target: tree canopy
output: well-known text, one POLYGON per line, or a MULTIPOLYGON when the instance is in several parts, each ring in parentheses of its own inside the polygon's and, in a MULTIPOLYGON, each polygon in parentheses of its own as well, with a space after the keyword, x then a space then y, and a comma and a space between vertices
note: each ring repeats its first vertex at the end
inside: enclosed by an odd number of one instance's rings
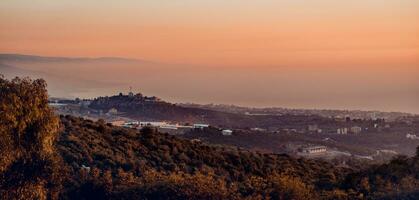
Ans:
POLYGON ((59 187, 58 165, 60 161, 54 147, 59 126, 58 119, 54 115, 53 111, 48 107, 48 98, 45 81, 40 79, 36 80, 32 80, 28 78, 17 78, 10 80, 0 77, 0 185, 0 195, 6 199, 52 199, 57 198, 59 187))

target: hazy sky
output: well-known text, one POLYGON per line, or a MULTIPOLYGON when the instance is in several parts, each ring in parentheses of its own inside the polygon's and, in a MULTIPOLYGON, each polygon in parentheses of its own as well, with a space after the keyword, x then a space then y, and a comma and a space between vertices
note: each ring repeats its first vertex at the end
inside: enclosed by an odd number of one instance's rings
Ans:
MULTIPOLYGON (((419 75, 419 0, 353 0, 349 1, 325 0, 139 0, 62 0, 58 1, 44 0, 0 0, 0 52, 31 54, 54 56, 115 56, 137 58, 168 63, 180 63, 195 66, 200 70, 217 75, 225 71, 251 74, 256 83, 267 77, 273 92, 276 84, 287 84, 291 87, 296 87, 295 91, 284 94, 295 104, 277 103, 275 95, 282 95, 277 90, 271 94, 266 88, 251 87, 252 89, 265 91, 260 99, 254 98, 248 101, 239 94, 220 94, 223 98, 213 100, 222 103, 232 103, 236 101, 248 105, 293 105, 307 107, 319 107, 377 108, 387 110, 414 110, 419 104, 419 75), (380 106, 371 106, 366 104, 353 102, 366 102, 373 98, 380 106), (329 92, 335 96, 332 103, 326 100, 329 92), (346 95, 339 98, 341 91, 349 91, 346 95), (315 100, 311 101, 307 94, 312 95, 315 100), (334 83, 345 81, 338 86, 334 83), (322 94, 321 98, 315 94, 322 94)), ((238 87, 230 90, 241 91, 241 79, 229 78, 238 87)), ((207 98, 203 93, 202 99, 207 98)))

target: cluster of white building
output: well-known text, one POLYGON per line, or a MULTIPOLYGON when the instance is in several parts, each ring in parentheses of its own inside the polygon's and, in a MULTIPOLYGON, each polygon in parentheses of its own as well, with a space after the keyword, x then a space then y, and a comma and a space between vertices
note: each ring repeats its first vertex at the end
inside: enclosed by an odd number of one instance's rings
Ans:
POLYGON ((350 129, 352 133, 357 134, 362 132, 362 127, 356 126, 352 126, 354 127, 350 127, 352 128, 350 129))
POLYGON ((419 137, 418 136, 414 134, 408 134, 410 133, 406 134, 406 138, 409 139, 415 140, 419 140, 419 137))
POLYGON ((131 122, 126 122, 121 125, 122 126, 128 128, 133 128, 140 129, 144 127, 152 127, 170 129, 187 128, 191 129, 194 128, 198 128, 209 127, 209 125, 198 125, 194 124, 193 126, 182 125, 176 124, 171 124, 164 121, 129 121, 131 122))
POLYGON ((348 134, 348 128, 338 128, 337 130, 337 134, 348 134))
POLYGON ((183 134, 188 131, 192 129, 202 129, 207 128, 210 126, 206 124, 182 125, 178 124, 171 124, 167 122, 163 121, 129 121, 131 122, 126 122, 121 124, 120 126, 128 128, 141 129, 145 127, 152 127, 156 128, 160 131, 166 133, 173 134, 171 135, 183 134))
MULTIPOLYGON (((142 129, 144 127, 154 127, 158 129, 160 131, 165 133, 174 134, 182 134, 189 130, 194 129, 200 129, 202 130, 206 128, 209 128, 211 126, 208 124, 199 124, 201 123, 190 125, 170 124, 170 123, 163 121, 133 121, 125 122, 121 120, 117 121, 115 121, 111 123, 116 126, 120 126, 128 128, 142 129)), ((227 136, 228 136, 232 135, 233 131, 228 129, 222 129, 221 131, 222 135, 227 136)))
MULTIPOLYGON (((344 127, 338 128, 336 130, 336 134, 343 135, 349 134, 350 133, 354 134, 358 134, 362 132, 363 130, 363 128, 358 126, 354 126, 349 128, 348 127, 344 127)), ((321 133, 323 132, 322 128, 321 130, 317 124, 311 124, 313 125, 308 125, 306 130, 310 133, 321 133)))
POLYGON ((312 154, 324 153, 327 152, 327 147, 325 146, 312 146, 308 147, 302 148, 301 152, 303 153, 312 154))
POLYGON ((358 126, 354 126, 350 128, 351 129, 345 127, 341 128, 338 128, 337 130, 337 134, 340 134, 345 135, 349 133, 356 134, 357 134, 361 133, 363 129, 361 129, 363 128, 358 126))
POLYGON ((224 129, 226 130, 222 130, 222 135, 227 136, 228 136, 232 135, 233 131, 228 129, 224 129))

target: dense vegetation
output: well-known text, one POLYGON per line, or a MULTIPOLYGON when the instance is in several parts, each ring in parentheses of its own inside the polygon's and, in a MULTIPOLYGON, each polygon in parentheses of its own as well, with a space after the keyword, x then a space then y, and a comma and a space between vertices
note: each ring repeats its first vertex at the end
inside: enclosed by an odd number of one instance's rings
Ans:
POLYGON ((0 198, 5 199, 419 199, 419 153, 414 157, 399 157, 386 164, 368 167, 364 170, 342 168, 323 161, 299 159, 284 155, 255 153, 228 147, 212 146, 160 133, 150 128, 146 128, 141 131, 115 127, 100 120, 96 122, 68 116, 54 117, 47 105, 47 95, 45 89, 45 82, 17 79, 10 81, 1 79, 1 93, 0 106, 1 110, 0 137, 1 160, 0 165, 0 198), (59 120, 62 128, 57 130, 59 120))
POLYGON ((198 139, 206 143, 235 146, 254 151, 258 151, 268 153, 285 153, 291 155, 298 155, 298 149, 305 145, 323 145, 332 151, 349 152, 353 156, 321 156, 325 159, 334 159, 341 162, 348 159, 353 160, 359 160, 354 159, 355 155, 371 156, 375 160, 363 159, 363 161, 377 164, 387 162, 397 155, 391 152, 377 152, 377 149, 386 149, 390 146, 398 152, 404 155, 415 156, 415 149, 419 144, 419 140, 408 140, 403 132, 381 132, 343 135, 322 133, 318 134, 296 133, 292 133, 282 132, 278 133, 266 131, 240 130, 234 130, 233 134, 229 136, 223 136, 218 127, 212 127, 204 130, 196 129, 189 131, 177 136, 189 139, 198 139))
POLYGON ((61 160, 54 146, 54 142, 58 135, 57 131, 59 123, 53 112, 48 106, 48 98, 46 90, 46 83, 42 80, 19 79, 17 78, 10 81, 4 79, 0 76, 0 197, 3 199, 57 199, 61 185, 60 180, 60 174, 58 168, 61 162, 61 160))
MULTIPOLYGON (((291 197, 298 199, 333 199, 394 198, 394 196, 413 199, 417 198, 417 190, 419 182, 419 157, 399 157, 384 165, 372 166, 361 171, 336 167, 326 162, 316 160, 297 159, 284 155, 254 153, 226 147, 216 147, 178 138, 174 136, 159 133, 152 129, 143 129, 141 132, 112 126, 101 121, 95 122, 69 116, 63 116, 61 120, 65 128, 62 133, 58 146, 61 153, 69 165, 73 176, 70 180, 84 180, 79 177, 82 171, 81 165, 92 167, 95 175, 90 174, 95 187, 102 187, 114 198, 127 195, 127 198, 156 198, 165 199, 169 197, 181 199, 188 198, 242 199, 246 198, 255 199, 260 198, 287 199, 291 197)), ((77 181, 71 185, 77 187, 84 182, 77 181)))
MULTIPOLYGON (((168 181, 175 176, 186 181, 191 181, 199 177, 204 177, 215 180, 225 187, 229 195, 236 195, 237 198, 263 196, 266 190, 256 190, 249 181, 261 181, 268 185, 272 184, 270 178, 276 177, 282 181, 294 181, 304 189, 311 190, 324 187, 324 184, 335 184, 337 177, 329 180, 326 174, 330 173, 338 175, 347 173, 346 169, 335 168, 330 163, 292 158, 286 155, 260 154, 230 148, 214 147, 181 139, 165 134, 158 133, 151 129, 145 129, 140 132, 133 130, 110 126, 101 122, 95 122, 67 116, 61 120, 65 128, 58 145, 63 158, 69 163, 73 174, 77 174, 82 165, 90 166, 101 172, 108 171, 109 174, 117 175, 122 172, 127 173, 133 179, 141 179, 150 172, 157 173, 157 177, 169 179, 163 181, 168 181)), ((216 195, 219 187, 213 186, 214 191, 208 191, 216 195)), ((129 188, 123 187, 117 189, 133 189, 131 183, 129 188)), ((165 195, 163 192, 152 195, 165 195)), ((176 185, 158 187, 177 187, 176 185)), ((144 180, 137 182, 141 186, 144 180)), ((196 185, 193 183, 181 183, 185 184, 196 185)), ((138 191, 139 186, 134 184, 138 191)))

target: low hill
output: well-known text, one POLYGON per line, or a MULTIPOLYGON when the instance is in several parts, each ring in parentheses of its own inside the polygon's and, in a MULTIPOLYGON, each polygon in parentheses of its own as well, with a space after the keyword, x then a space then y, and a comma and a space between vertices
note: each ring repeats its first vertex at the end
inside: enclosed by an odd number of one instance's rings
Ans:
POLYGON ((313 115, 309 116, 299 115, 267 115, 255 116, 211 110, 199 108, 184 107, 162 101, 155 97, 146 97, 139 93, 136 95, 118 95, 107 97, 100 97, 93 100, 89 107, 93 109, 107 111, 110 109, 115 108, 125 116, 136 119, 149 120, 165 120, 178 122, 201 123, 208 123, 215 126, 236 128, 253 127, 276 127, 280 126, 285 127, 304 127, 308 124, 326 124, 335 123, 330 119, 313 115))

